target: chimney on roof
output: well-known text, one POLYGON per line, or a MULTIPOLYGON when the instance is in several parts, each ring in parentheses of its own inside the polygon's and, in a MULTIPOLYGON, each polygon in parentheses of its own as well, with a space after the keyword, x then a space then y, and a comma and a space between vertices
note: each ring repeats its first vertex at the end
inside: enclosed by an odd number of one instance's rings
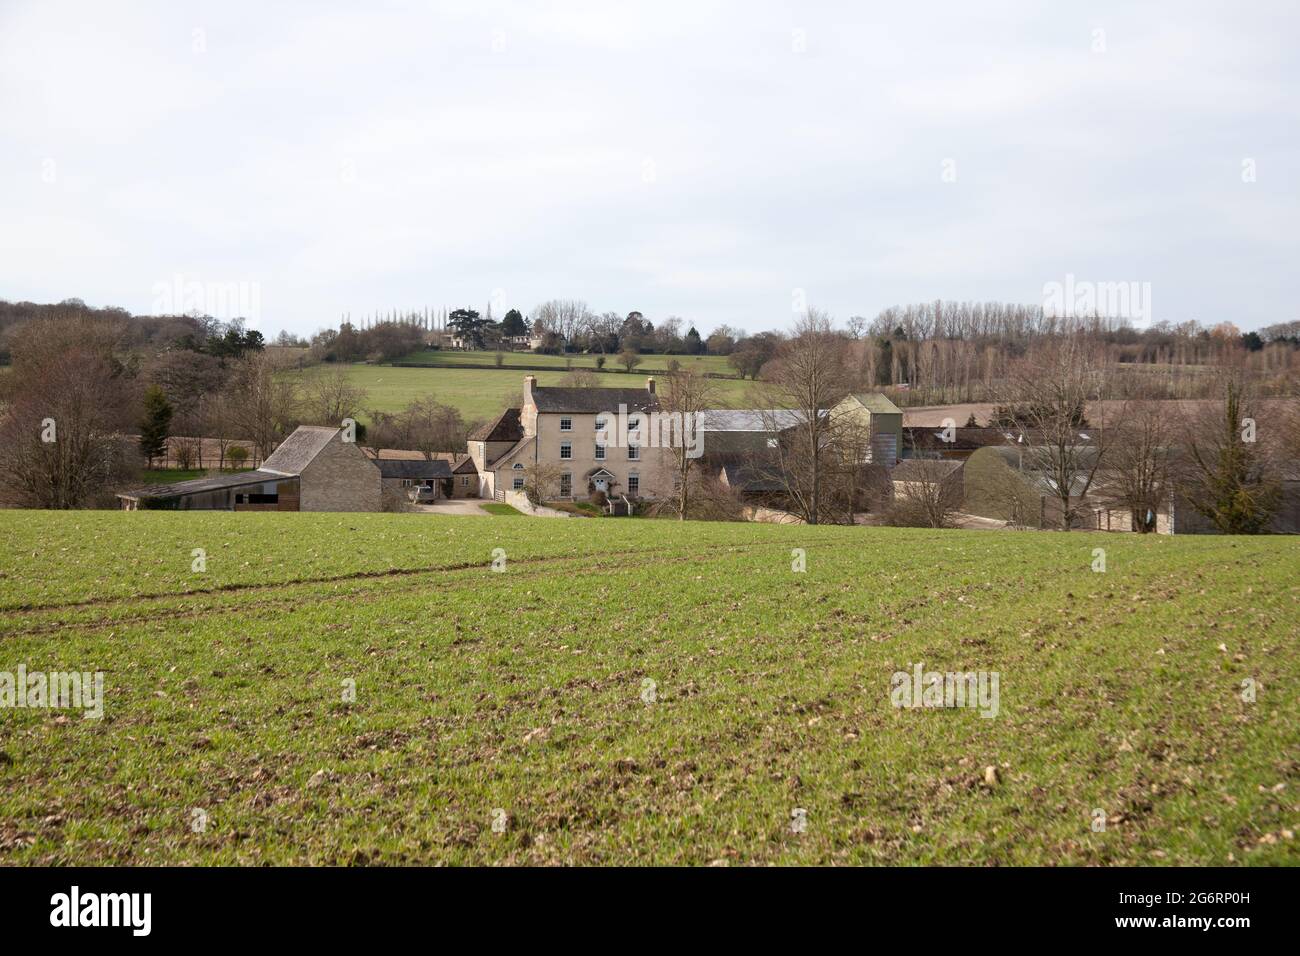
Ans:
POLYGON ((653 376, 647 377, 646 387, 649 394, 654 395, 656 390, 655 380, 653 376))
POLYGON ((524 406, 535 404, 532 396, 533 390, 536 385, 536 377, 532 374, 524 376, 523 399, 524 406))

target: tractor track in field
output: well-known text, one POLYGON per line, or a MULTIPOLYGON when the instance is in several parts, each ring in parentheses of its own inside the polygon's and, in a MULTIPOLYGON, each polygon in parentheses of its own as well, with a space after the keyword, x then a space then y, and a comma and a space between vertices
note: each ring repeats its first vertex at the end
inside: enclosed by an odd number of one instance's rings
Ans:
MULTIPOLYGON (((253 593, 264 593, 334 584, 455 575, 471 571, 490 571, 491 564, 489 560, 420 568, 391 569, 296 579, 271 583, 235 583, 191 591, 90 598, 82 601, 11 606, 2 610, 8 615, 38 615, 95 608, 107 609, 150 602, 158 603, 253 593)), ((0 633, 0 639, 46 634, 66 629, 91 630, 162 620, 194 619, 228 611, 291 607, 302 602, 299 595, 251 601, 234 606, 224 604, 196 609, 162 607, 116 618, 99 617, 80 621, 52 621, 0 633)), ((608 558, 630 557, 660 564, 693 561, 718 553, 749 552, 771 548, 787 551, 792 547, 812 546, 813 542, 782 541, 739 545, 718 545, 684 555, 679 549, 642 549, 609 553, 608 558)), ((589 569, 600 555, 584 554, 509 559, 509 566, 524 565, 531 571, 544 571, 567 564, 578 564, 589 569)), ((315 596, 317 601, 333 601, 353 597, 363 591, 315 596)), ((411 584, 394 590, 405 594, 424 585, 411 584)), ((827 548, 825 541, 818 541, 816 547, 827 548)), ((451 580, 435 586, 451 585, 451 580)), ((844 547, 848 544, 837 544, 830 547, 844 547)))

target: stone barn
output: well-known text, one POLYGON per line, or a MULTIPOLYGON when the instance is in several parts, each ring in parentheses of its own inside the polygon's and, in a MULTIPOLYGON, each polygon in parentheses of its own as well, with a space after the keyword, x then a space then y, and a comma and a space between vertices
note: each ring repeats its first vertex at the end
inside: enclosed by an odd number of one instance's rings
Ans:
POLYGON ((124 510, 150 510, 319 511, 323 512, 378 511, 381 505, 381 475, 379 467, 354 442, 344 441, 344 429, 325 426, 300 426, 254 471, 215 475, 210 477, 162 485, 148 486, 116 495, 124 510))

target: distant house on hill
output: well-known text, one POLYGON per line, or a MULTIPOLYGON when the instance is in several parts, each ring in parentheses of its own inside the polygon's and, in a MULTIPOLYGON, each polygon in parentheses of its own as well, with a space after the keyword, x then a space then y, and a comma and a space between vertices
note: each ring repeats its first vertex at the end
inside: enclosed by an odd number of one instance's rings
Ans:
POLYGON ((354 442, 344 441, 344 429, 325 426, 300 426, 254 471, 227 474, 162 485, 147 486, 117 495, 123 510, 169 509, 174 510, 296 511, 380 511, 382 474, 376 464, 354 442))

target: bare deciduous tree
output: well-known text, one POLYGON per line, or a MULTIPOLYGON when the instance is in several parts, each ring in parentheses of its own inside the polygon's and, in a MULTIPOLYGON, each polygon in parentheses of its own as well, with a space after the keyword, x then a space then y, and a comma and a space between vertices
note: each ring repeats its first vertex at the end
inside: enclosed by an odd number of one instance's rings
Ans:
POLYGON ((562 468, 558 466, 539 461, 534 461, 525 466, 523 491, 529 502, 535 506, 541 505, 546 501, 558 495, 562 468))
POLYGON ((441 404, 431 396, 414 399, 398 413, 370 412, 372 423, 367 433, 367 439, 375 448, 393 448, 418 450, 430 461, 436 453, 463 451, 470 430, 457 408, 441 404))
POLYGON ((913 459, 906 463, 906 477, 901 479, 896 475, 894 481, 894 498, 885 510, 886 523, 898 526, 944 528, 952 527, 954 514, 960 506, 960 489, 953 477, 953 462, 939 459, 913 459))
POLYGON ((1045 481, 1059 505, 1062 528, 1068 531, 1083 510, 1082 500, 1089 494, 1104 458, 1107 433, 1105 420, 1089 424, 1086 417, 1089 403, 1098 403, 1104 397, 1108 371, 1104 356, 1080 335, 1058 337, 1023 361, 1012 378, 1012 389, 1018 401, 1006 412, 1014 426, 1024 431, 1024 467, 1033 471, 1045 481))
POLYGON ((65 509, 110 502, 113 491, 131 472, 123 431, 132 418, 131 388, 125 370, 112 353, 118 331, 99 319, 53 318, 30 322, 15 339, 9 385, 12 400, 0 416, 0 493, 7 502, 16 506, 65 509))
POLYGON ((717 391, 713 381, 693 369, 676 371, 668 376, 659 395, 661 415, 666 416, 672 436, 657 436, 661 439, 671 437, 670 449, 675 471, 673 498, 678 519, 685 520, 688 515, 693 484, 692 475, 700 459, 704 412, 717 403, 717 391))
POLYGON ((535 329, 539 323, 542 329, 560 335, 567 341, 573 340, 577 332, 590 326, 591 316, 587 303, 581 300, 555 299, 543 303, 535 308, 532 316, 535 329))
POLYGON ((849 379, 844 362, 844 337, 834 331, 829 315, 812 308, 796 325, 793 336, 782 344, 757 390, 763 407, 765 429, 773 437, 768 474, 783 485, 790 509, 809 524, 817 524, 831 513, 823 494, 829 472, 844 459, 836 444, 837 425, 828 413, 847 393, 849 379))
POLYGON ((1141 401, 1126 404, 1115 417, 1107 444, 1106 462, 1098 474, 1098 489, 1102 498, 1130 513, 1132 530, 1141 533, 1155 532, 1159 511, 1169 504, 1180 470, 1181 457, 1177 447, 1177 428, 1166 406, 1159 402, 1141 401))
POLYGON ((347 368, 335 366, 331 368, 322 367, 305 376, 303 383, 303 396, 304 418, 307 423, 339 427, 344 419, 350 418, 355 419, 359 413, 367 396, 366 390, 354 384, 347 368))
POLYGON ((279 374, 280 368, 265 354, 253 353, 242 359, 233 371, 226 392, 228 413, 232 424, 242 439, 253 442, 261 459, 265 459, 271 452, 275 444, 296 426, 299 403, 297 380, 291 376, 279 374))

